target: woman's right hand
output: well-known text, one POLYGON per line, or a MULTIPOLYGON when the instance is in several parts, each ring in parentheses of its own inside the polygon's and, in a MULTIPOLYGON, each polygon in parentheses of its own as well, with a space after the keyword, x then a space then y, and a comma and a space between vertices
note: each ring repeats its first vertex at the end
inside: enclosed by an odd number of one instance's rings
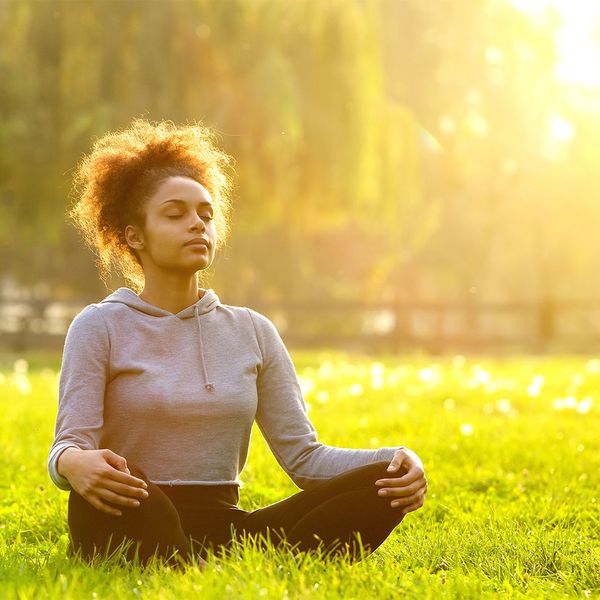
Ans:
POLYGON ((144 480, 130 475, 126 459, 108 449, 92 450, 84 450, 70 446, 60 454, 57 469, 61 475, 67 479, 72 488, 98 510, 110 515, 121 516, 122 512, 107 503, 131 507, 139 506, 139 500, 148 497, 147 485, 144 480))

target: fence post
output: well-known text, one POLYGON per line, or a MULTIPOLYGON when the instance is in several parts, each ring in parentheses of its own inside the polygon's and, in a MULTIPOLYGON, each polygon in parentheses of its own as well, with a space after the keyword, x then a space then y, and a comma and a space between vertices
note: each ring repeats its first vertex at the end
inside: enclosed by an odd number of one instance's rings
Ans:
POLYGON ((397 353, 405 350, 407 343, 411 336, 411 324, 412 312, 410 316, 407 315, 409 308, 403 301, 396 297, 392 305, 393 307, 395 321, 393 329, 391 333, 392 347, 392 351, 397 353))
POLYGON ((548 297, 543 297, 540 302, 538 309, 538 346, 541 351, 546 351, 555 334, 555 316, 556 308, 553 300, 548 297))

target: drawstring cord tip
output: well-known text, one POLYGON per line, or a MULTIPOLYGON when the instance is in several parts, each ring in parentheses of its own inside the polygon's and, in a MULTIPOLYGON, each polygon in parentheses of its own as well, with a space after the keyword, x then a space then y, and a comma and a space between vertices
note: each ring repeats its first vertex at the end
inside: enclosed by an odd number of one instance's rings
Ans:
POLYGON ((206 383, 205 386, 206 390, 210 391, 214 391, 214 384, 212 383, 206 383))

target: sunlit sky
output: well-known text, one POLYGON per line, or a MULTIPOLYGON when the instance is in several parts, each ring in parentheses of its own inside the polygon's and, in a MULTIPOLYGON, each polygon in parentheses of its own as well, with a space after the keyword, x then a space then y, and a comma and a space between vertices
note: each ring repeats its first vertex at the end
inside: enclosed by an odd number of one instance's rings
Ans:
POLYGON ((528 14, 533 18, 541 17, 550 10, 555 9, 560 17, 562 24, 557 36, 557 44, 559 57, 555 72, 558 80, 566 84, 579 85, 588 88, 600 88, 600 1, 596 0, 511 0, 512 4, 517 8, 528 14))

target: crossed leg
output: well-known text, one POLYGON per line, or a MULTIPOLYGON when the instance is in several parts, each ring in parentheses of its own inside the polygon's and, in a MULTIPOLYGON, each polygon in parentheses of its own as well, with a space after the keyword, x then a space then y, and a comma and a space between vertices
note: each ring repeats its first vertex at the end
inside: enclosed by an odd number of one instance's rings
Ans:
MULTIPOLYGON (((141 501, 139 507, 117 507, 123 512, 122 516, 109 515, 96 509, 74 490, 69 493, 68 521, 72 540, 71 553, 79 551, 85 560, 90 560, 97 554, 108 556, 124 542, 133 540, 126 553, 126 558, 131 561, 136 554, 144 565, 154 553, 167 559, 171 564, 179 565, 181 560, 188 563, 196 552, 206 559, 207 546, 212 545, 227 550, 234 539, 241 540, 247 535, 254 537, 261 544, 270 539, 277 546, 286 543, 295 551, 307 551, 321 547, 329 554, 345 553, 349 549, 351 560, 360 560, 361 543, 365 552, 369 553, 376 549, 402 520, 404 516, 400 509, 390 507, 390 500, 377 494, 376 479, 388 477, 386 460, 347 471, 271 505, 248 512, 239 510, 228 513, 218 541, 204 538, 199 534, 184 531, 178 511, 170 498, 139 469, 130 465, 130 473, 147 481, 149 496, 141 501)), ((397 477, 407 472, 403 468, 397 477)))
MULTIPOLYGON (((353 469, 323 481, 311 488, 268 506, 249 512, 235 523, 236 539, 241 539, 248 534, 259 541, 269 539, 278 545, 284 543, 291 544, 292 548, 299 551, 314 550, 320 546, 329 554, 341 554, 349 550, 351 561, 360 560, 360 543, 367 554, 376 549, 402 520, 404 516, 400 508, 391 508, 389 498, 379 496, 375 480, 391 477, 387 470, 389 461, 381 461, 353 469)), ((403 467, 397 477, 407 473, 403 467)))
POLYGON ((80 552, 81 557, 89 562, 97 555, 108 557, 118 550, 121 544, 133 540, 125 554, 126 560, 133 560, 136 554, 142 564, 146 564, 152 555, 156 554, 168 560, 169 564, 179 565, 180 561, 173 556, 176 550, 183 561, 189 561, 192 555, 192 549, 190 541, 183 529, 177 510, 171 501, 158 486, 150 482, 144 473, 138 468, 130 466, 130 474, 143 479, 147 482, 148 497, 141 500, 139 507, 130 507, 111 505, 123 512, 121 516, 107 514, 97 509, 73 489, 70 493, 68 507, 68 522, 71 535, 70 555, 80 552))

